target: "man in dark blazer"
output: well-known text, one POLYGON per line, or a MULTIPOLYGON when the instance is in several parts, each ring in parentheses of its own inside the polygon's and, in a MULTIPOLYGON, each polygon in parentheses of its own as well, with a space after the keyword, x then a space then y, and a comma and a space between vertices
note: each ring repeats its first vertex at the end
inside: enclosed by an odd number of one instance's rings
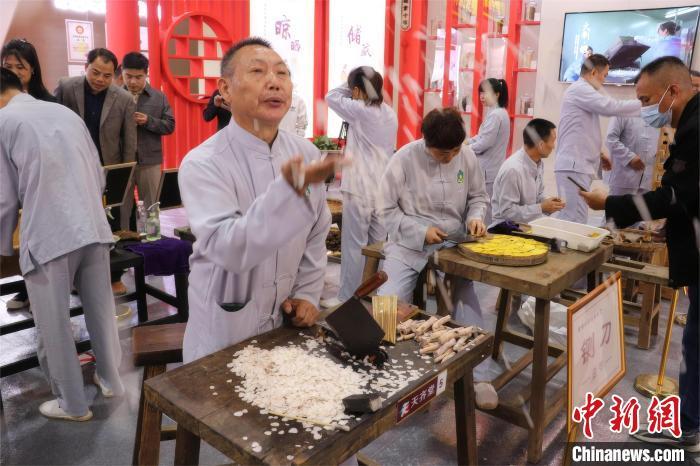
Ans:
POLYGON ((129 93, 112 84, 117 62, 115 55, 107 49, 98 48, 89 51, 85 77, 74 77, 61 79, 55 92, 56 100, 79 114, 86 124, 97 147, 103 166, 135 161, 136 145, 136 124, 134 120, 135 104, 129 93))
POLYGON ((599 190, 581 193, 587 204, 595 210, 604 210, 607 217, 612 219, 620 229, 642 220, 666 218, 666 241, 669 253, 669 284, 675 288, 687 286, 689 306, 682 342, 682 360, 679 381, 681 437, 677 439, 665 431, 661 433, 649 432, 641 427, 634 437, 645 442, 660 443, 683 448, 695 456, 700 450, 700 378, 699 365, 700 351, 699 342, 700 324, 698 320, 698 237, 700 225, 699 210, 699 153, 700 125, 698 120, 700 96, 693 89, 688 68, 677 57, 665 56, 652 61, 642 69, 635 82, 637 96, 642 104, 641 116, 651 126, 659 128, 668 125, 675 128, 674 140, 670 147, 670 155, 664 165, 665 171, 659 188, 643 195, 609 196, 599 190))
MULTIPOLYGON (((134 180, 139 194, 139 199, 143 201, 147 208, 157 201, 156 196, 161 174, 161 170, 163 158, 162 143, 162 136, 173 133, 175 126, 175 120, 167 99, 163 93, 151 87, 146 81, 148 70, 149 61, 142 53, 132 52, 125 55, 122 62, 122 73, 124 80, 124 87, 132 96, 137 106, 134 118, 137 125, 137 163, 134 180)), ((133 186, 127 193, 125 207, 130 213, 133 203, 133 186)))

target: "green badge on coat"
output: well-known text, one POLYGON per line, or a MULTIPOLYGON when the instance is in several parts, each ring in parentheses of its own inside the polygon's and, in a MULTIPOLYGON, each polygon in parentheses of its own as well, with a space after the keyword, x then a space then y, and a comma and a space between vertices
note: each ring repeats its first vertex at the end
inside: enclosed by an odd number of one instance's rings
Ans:
POLYGON ((464 183, 464 174, 463 170, 459 170, 459 171, 457 175, 457 182, 461 184, 462 183, 464 183))

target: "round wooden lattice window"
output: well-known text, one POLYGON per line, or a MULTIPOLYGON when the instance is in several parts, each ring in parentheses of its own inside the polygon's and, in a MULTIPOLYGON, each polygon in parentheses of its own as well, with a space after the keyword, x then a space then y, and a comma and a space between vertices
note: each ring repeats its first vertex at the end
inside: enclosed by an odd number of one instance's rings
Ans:
POLYGON ((204 13, 190 12, 177 17, 166 31, 162 46, 162 51, 166 78, 181 96, 192 102, 205 104, 207 96, 211 95, 216 89, 216 83, 220 73, 220 63, 224 53, 232 45, 231 36, 226 27, 213 17, 204 13))

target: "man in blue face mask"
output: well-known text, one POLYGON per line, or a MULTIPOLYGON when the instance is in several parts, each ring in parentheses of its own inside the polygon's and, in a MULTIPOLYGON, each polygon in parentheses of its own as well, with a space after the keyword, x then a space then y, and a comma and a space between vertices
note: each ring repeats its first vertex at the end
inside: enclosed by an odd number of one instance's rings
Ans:
POLYGON ((666 218, 667 242, 669 253, 669 281, 674 288, 687 286, 690 303, 682 341, 683 360, 681 366, 679 385, 682 436, 676 439, 668 434, 649 433, 642 429, 634 436, 640 440, 655 443, 664 443, 686 448, 691 455, 700 454, 700 406, 697 401, 700 395, 698 296, 698 237, 700 226, 698 211, 699 174, 698 169, 700 126, 698 117, 700 96, 693 89, 688 68, 677 58, 668 56, 654 60, 642 69, 635 83, 637 96, 642 104, 642 116, 649 125, 659 127, 668 124, 676 129, 674 141, 670 147, 670 155, 664 166, 665 171, 659 189, 642 195, 608 196, 605 192, 598 190, 580 193, 591 208, 605 211, 607 217, 613 219, 618 227, 625 227, 641 220, 666 218))

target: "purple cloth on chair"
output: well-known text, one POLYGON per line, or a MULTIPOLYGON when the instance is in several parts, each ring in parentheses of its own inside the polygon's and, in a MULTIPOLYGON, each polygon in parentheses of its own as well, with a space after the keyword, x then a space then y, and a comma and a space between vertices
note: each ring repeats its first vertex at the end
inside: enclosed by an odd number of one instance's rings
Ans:
POLYGON ((189 257, 192 252, 192 242, 167 237, 163 237, 159 240, 150 242, 143 242, 126 246, 124 248, 140 255, 144 258, 144 273, 146 276, 151 275, 166 276, 181 273, 189 273, 189 257))

